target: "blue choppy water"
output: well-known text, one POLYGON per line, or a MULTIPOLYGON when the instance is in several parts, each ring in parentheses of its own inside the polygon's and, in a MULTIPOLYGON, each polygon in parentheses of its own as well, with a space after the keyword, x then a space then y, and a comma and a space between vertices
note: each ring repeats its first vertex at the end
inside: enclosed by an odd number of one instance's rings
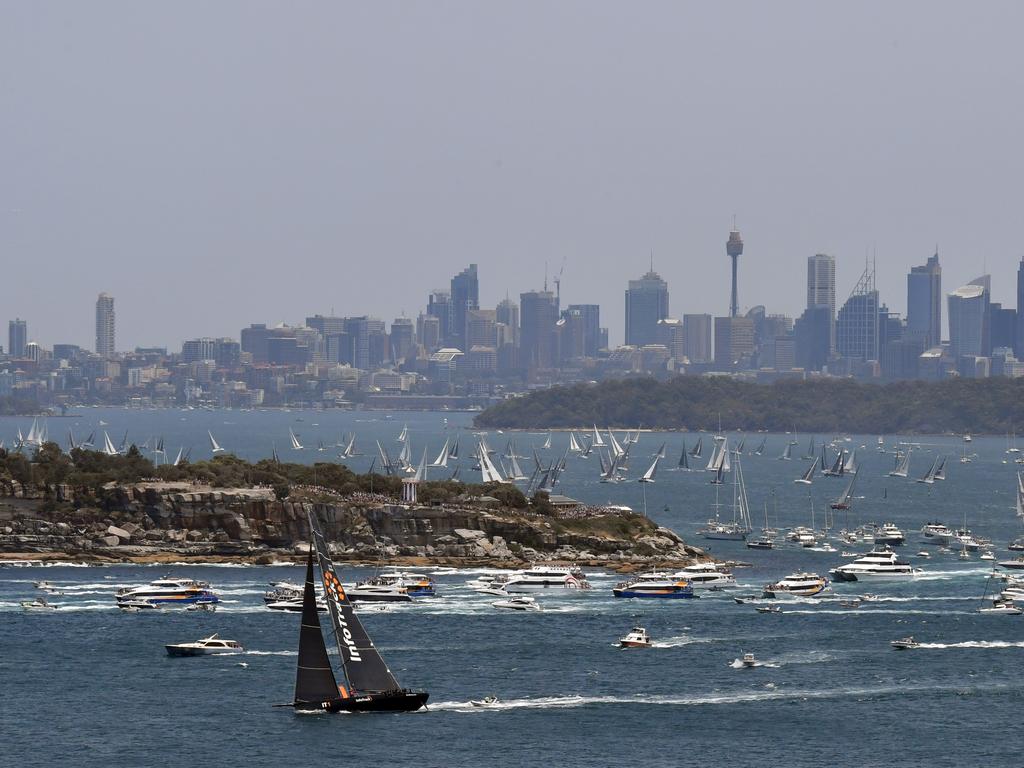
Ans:
MULTIPOLYGON (((261 596, 269 581, 301 579, 296 567, 131 566, 0 569, 0 719, 4 734, 0 765, 50 765, 59 760, 84 766, 329 764, 445 766, 680 766, 819 766, 841 760, 863 766, 1017 765, 1020 761, 1016 734, 1023 697, 1024 617, 978 615, 992 564, 933 551, 929 560, 917 560, 917 528, 930 519, 968 527, 994 540, 997 557, 1007 558, 1006 543, 1023 532, 1012 510, 1015 466, 1003 439, 974 439, 972 464, 960 465, 961 442, 951 437, 922 438, 910 475, 922 474, 938 451, 951 454, 947 481, 930 486, 885 477, 893 457, 875 452, 874 437, 853 437, 863 468, 850 524, 892 519, 909 534, 903 553, 925 572, 911 583, 834 586, 837 598, 869 592, 878 597, 852 610, 831 599, 786 604, 782 614, 761 614, 721 592, 697 600, 631 601, 611 598, 617 575, 588 568, 595 588, 588 593, 541 596, 542 613, 504 614, 464 584, 478 572, 435 569, 441 596, 363 616, 371 634, 402 683, 431 691, 429 712, 394 716, 298 715, 269 705, 291 700, 299 616, 265 611, 261 596), (226 600, 215 614, 163 611, 123 615, 113 605, 118 586, 142 583, 167 573, 209 580, 226 600), (163 644, 197 639, 214 632, 243 643, 247 652, 234 656, 171 660, 163 644), (53 581, 64 594, 50 598, 62 608, 52 613, 23 613, 18 601, 35 597, 36 579, 53 581), (657 644, 651 649, 621 651, 613 644, 636 623, 648 627, 657 644), (888 641, 911 633, 925 644, 915 651, 893 652, 888 641), (467 702, 489 694, 500 696, 501 705, 482 712, 467 702), (746 650, 766 663, 750 671, 732 666, 746 650)), ((156 432, 170 445, 189 437, 199 450, 208 427, 226 447, 254 459, 285 443, 289 425, 315 446, 314 422, 327 435, 356 428, 367 453, 375 438, 391 440, 408 421, 415 451, 439 449, 446 431, 467 434, 465 415, 325 413, 88 410, 87 419, 107 421, 115 443, 126 428, 139 441, 156 432)), ((700 545, 693 532, 707 517, 715 493, 706 473, 660 472, 654 485, 597 483, 595 461, 570 458, 562 492, 588 501, 625 503, 648 514, 700 545)), ((787 436, 770 436, 767 456, 743 459, 749 495, 756 511, 769 499, 773 526, 807 525, 839 493, 844 481, 817 477, 809 490, 792 484, 808 462, 775 460, 787 436)), ((836 553, 785 548, 759 553, 732 542, 710 542, 715 555, 752 564, 736 570, 743 595, 798 569, 823 572, 846 561, 836 553)), ((667 441, 671 465, 684 436, 644 434, 634 452, 632 475, 638 476, 662 441, 667 441)), ((498 450, 510 436, 524 449, 543 441, 544 434, 488 435, 498 450)), ((1 419, 0 437, 8 438, 25 420, 1 419)), ((563 450, 568 437, 556 433, 550 457, 563 450)), ((312 461, 326 455, 307 450, 293 454, 312 461)), ((345 569, 346 581, 368 571, 345 569)))

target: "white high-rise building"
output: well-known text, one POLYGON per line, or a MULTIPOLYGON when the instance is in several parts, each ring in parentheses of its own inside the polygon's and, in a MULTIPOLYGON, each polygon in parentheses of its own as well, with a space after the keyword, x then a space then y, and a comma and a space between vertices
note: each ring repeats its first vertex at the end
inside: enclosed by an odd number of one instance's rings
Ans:
POLYGON ((105 293, 100 293, 96 303, 96 353, 105 357, 113 355, 115 351, 115 321, 114 298, 105 293))
POLYGON ((830 354, 835 352, 835 319, 836 313, 835 284, 835 257, 825 254, 817 254, 808 258, 807 281, 807 308, 811 309, 816 306, 828 306, 830 311, 830 354))

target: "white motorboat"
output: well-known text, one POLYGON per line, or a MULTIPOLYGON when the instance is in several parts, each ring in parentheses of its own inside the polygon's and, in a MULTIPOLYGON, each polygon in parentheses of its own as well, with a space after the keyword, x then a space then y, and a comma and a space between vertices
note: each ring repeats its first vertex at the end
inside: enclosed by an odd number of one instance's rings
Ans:
POLYGON ((757 612, 762 613, 781 613, 782 611, 781 607, 777 605, 769 605, 767 606, 760 606, 756 607, 757 612))
POLYGON ((122 612, 129 613, 135 613, 143 611, 154 610, 160 607, 155 603, 145 600, 129 600, 117 602, 118 607, 122 612))
POLYGON ((760 665, 760 664, 753 653, 748 652, 743 654, 741 661, 742 668, 753 668, 760 665))
POLYGON ((519 595, 507 598, 509 599, 492 602, 491 605, 496 608, 517 611, 540 611, 541 607, 533 597, 519 595))
POLYGON ((765 586, 762 597, 769 598, 792 597, 811 597, 821 595, 828 586, 828 580, 815 573, 807 572, 799 572, 790 575, 778 582, 765 586))
POLYGON ((1001 567, 1013 570, 1019 570, 1024 569, 1024 555, 1011 560, 999 561, 997 564, 1001 567))
POLYGON ((613 596, 617 598, 652 598, 669 599, 692 598, 694 594, 691 584, 684 578, 663 573, 653 572, 639 575, 631 580, 620 583, 613 588, 613 596))
POLYGON ((384 578, 378 576, 349 587, 345 587, 345 592, 349 600, 353 602, 363 601, 368 602, 411 602, 412 599, 407 590, 399 580, 384 578))
POLYGON ((624 648, 646 648, 652 645, 651 637, 645 628, 641 627, 634 627, 627 635, 619 640, 619 647, 624 648))
POLYGON ((921 530, 921 543, 942 546, 949 546, 956 537, 956 533, 946 525, 941 523, 933 522, 924 525, 921 530))
POLYGON ((903 579, 912 578, 920 571, 915 571, 909 563, 898 559, 897 555, 888 546, 877 547, 871 552, 831 570, 830 574, 836 581, 858 581, 903 579))
POLYGON ((923 551, 919 551, 916 555, 918 558, 927 559, 931 557, 930 553, 925 550, 921 550, 923 551))
POLYGON ((990 551, 984 551, 979 557, 979 559, 987 561, 992 561, 996 560, 996 556, 990 551))
POLYGON ((519 571, 510 575, 505 585, 505 590, 510 593, 533 592, 553 588, 562 588, 572 590, 585 590, 590 588, 590 584, 582 570, 577 566, 546 566, 538 565, 525 570, 519 571))
POLYGON ((40 597, 30 601, 23 601, 19 604, 23 610, 30 611, 50 611, 58 609, 59 606, 49 603, 45 597, 40 597))
POLYGON ((493 707, 499 703, 498 696, 490 695, 478 700, 471 700, 470 703, 472 707, 482 708, 493 707))
POLYGON ((906 650, 919 648, 921 644, 912 636, 909 636, 891 641, 892 648, 896 650, 906 650))
POLYGON ((690 565, 672 575, 673 578, 685 579, 693 589, 727 588, 736 587, 736 577, 731 573, 722 569, 716 562, 704 562, 690 565))
POLYGON ((994 615, 1020 615, 1024 612, 1024 608, 1015 605, 1012 600, 996 599, 993 602, 991 607, 982 607, 978 609, 979 613, 994 615))
POLYGON ((374 580, 379 583, 397 585, 403 588, 410 597, 436 596, 436 582, 429 575, 396 570, 382 572, 374 580))
POLYGON ((165 645, 168 655, 175 657, 188 657, 242 652, 244 648, 237 641, 220 639, 216 633, 208 637, 194 642, 165 645))
POLYGON ((301 602, 303 595, 303 587, 289 582, 276 582, 271 584, 272 589, 264 593, 263 599, 267 604, 285 601, 297 600, 301 602))
MULTIPOLYGON (((303 602, 301 597, 294 599, 285 599, 266 603, 265 607, 270 610, 292 612, 302 612, 303 602)), ((327 606, 322 597, 318 597, 316 605, 318 612, 327 612, 327 606)))
POLYGON ((745 539, 749 531, 738 523, 730 522, 724 522, 712 519, 707 524, 696 532, 706 539, 713 540, 741 541, 745 539))

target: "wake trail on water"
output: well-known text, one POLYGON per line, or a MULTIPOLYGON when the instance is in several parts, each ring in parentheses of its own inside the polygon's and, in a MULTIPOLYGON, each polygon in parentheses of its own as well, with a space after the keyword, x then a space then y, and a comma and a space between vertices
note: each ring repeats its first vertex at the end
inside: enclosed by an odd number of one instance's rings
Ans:
POLYGON ((1017 648, 1024 648, 1024 641, 1012 642, 1014 641, 987 641, 983 640, 975 641, 971 640, 954 643, 927 643, 923 642, 916 648, 923 649, 946 649, 967 648, 990 649, 1017 648))
POLYGON ((470 701, 443 701, 429 704, 427 711, 449 711, 461 713, 477 713, 496 712, 525 709, 562 709, 588 706, 619 705, 674 706, 708 706, 753 703, 765 701, 845 699, 854 699, 879 696, 950 692, 963 693, 965 687, 956 685, 916 686, 901 685, 872 687, 783 691, 771 690, 700 696, 657 696, 639 694, 634 696, 591 696, 573 695, 512 699, 481 707, 473 706, 470 701))

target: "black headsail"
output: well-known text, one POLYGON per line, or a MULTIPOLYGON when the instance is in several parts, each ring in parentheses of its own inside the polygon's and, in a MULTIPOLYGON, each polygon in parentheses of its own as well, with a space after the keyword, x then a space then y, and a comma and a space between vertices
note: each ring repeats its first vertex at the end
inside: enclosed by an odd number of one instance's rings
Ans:
POLYGON ((346 675, 352 694, 396 691, 402 688, 374 646, 356 615, 336 573, 328 552, 328 548, 314 510, 310 508, 308 514, 335 637, 346 675))
POLYGON ((317 608, 314 583, 313 554, 312 549, 309 555, 303 599, 294 705, 297 708, 320 708, 322 703, 339 698, 339 692, 334 674, 331 666, 323 636, 317 608))

